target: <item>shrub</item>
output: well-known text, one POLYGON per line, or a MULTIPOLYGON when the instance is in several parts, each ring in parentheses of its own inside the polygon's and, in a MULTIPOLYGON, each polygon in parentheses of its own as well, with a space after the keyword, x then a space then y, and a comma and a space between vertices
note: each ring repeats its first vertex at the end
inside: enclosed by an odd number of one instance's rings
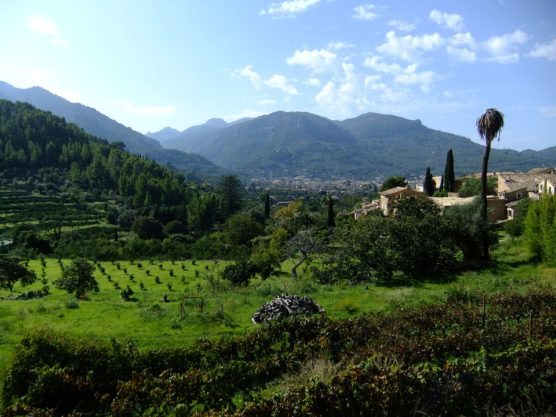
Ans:
POLYGON ((251 263, 245 261, 227 265, 222 272, 222 278, 228 281, 234 285, 248 285, 249 281, 256 273, 255 269, 251 263))

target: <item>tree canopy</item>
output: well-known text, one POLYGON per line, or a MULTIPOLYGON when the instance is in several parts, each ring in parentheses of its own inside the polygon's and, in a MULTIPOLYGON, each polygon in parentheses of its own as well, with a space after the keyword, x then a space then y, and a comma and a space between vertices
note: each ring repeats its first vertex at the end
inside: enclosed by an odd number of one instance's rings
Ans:
POLYGON ((385 180, 380 189, 381 192, 396 187, 403 187, 407 186, 407 181, 405 177, 401 176, 391 176, 385 180))
POLYGON ((23 285, 32 284, 36 279, 35 273, 22 265, 20 259, 7 255, 0 255, 0 288, 5 288, 12 292, 14 284, 18 281, 23 285))
POLYGON ((73 263, 63 269, 62 276, 54 282, 56 287, 64 290, 71 294, 74 293, 77 298, 82 298, 87 293, 91 291, 99 292, 99 285, 93 275, 94 265, 90 262, 83 258, 79 258, 71 262, 73 263))

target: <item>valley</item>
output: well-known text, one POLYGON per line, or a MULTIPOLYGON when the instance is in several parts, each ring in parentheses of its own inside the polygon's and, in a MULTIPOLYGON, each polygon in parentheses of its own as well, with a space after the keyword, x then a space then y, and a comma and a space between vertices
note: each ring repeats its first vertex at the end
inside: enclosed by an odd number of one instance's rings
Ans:
MULTIPOLYGON (((0 100, 0 365, 2 399, 0 405, 5 415, 238 415, 290 415, 298 410, 324 416, 323 400, 334 413, 405 413, 417 403, 423 412, 478 410, 480 416, 512 407, 552 413, 554 359, 556 272, 554 265, 554 199, 551 170, 538 170, 544 188, 509 223, 489 224, 479 214, 480 200, 443 211, 433 201, 405 188, 412 197, 399 199, 389 217, 378 210, 354 221, 353 209, 366 199, 378 198, 378 186, 406 184, 406 177, 379 174, 364 179, 311 175, 242 177, 227 172, 206 182, 181 170, 126 151, 123 144, 99 138, 53 114, 26 104, 0 100), (325 313, 309 316, 285 309, 282 319, 256 325, 251 320, 257 309, 281 294, 307 296, 323 307, 325 313), (496 381, 506 384, 493 398, 481 396, 496 381), (485 260, 482 242, 487 231, 490 260, 485 260), (533 364, 547 364, 539 374, 533 364), (439 391, 439 383, 453 388, 439 391), (409 399, 399 404, 400 394, 409 399)), ((330 123, 310 115, 281 113, 280 118, 295 119, 292 136, 279 139, 299 147, 296 138, 307 120, 330 127, 330 123)), ((338 135, 322 136, 320 144, 332 158, 338 135)), ((346 135, 342 140, 355 146, 358 140, 346 135)), ((267 119, 257 121, 260 129, 268 129, 267 119)), ((422 181, 415 172, 414 187, 422 181)))

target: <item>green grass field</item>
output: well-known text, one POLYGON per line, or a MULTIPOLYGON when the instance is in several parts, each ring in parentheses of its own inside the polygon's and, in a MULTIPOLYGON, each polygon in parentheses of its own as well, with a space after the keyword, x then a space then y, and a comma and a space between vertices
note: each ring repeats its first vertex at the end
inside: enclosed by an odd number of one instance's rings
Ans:
MULTIPOLYGON (((265 281, 255 280, 246 288, 230 288, 228 284, 220 279, 219 272, 226 263, 215 261, 137 261, 101 262, 96 265, 95 275, 100 285, 100 292, 89 294, 86 300, 78 300, 53 286, 53 282, 62 273, 57 259, 34 260, 29 260, 29 266, 37 273, 38 281, 30 287, 15 286, 13 293, 0 290, 0 373, 5 370, 20 338, 27 332, 41 328, 81 337, 107 340, 114 337, 120 340, 134 339, 140 349, 155 347, 185 345, 200 337, 217 337, 242 333, 255 328, 250 317, 260 306, 278 294, 285 293, 309 296, 322 306, 330 317, 338 318, 444 301, 448 295, 463 297, 475 297, 510 290, 524 291, 531 286, 556 286, 556 269, 528 262, 527 255, 519 243, 506 240, 494 252, 495 266, 478 271, 466 271, 444 282, 427 281, 408 285, 387 287, 343 284, 319 285, 309 280, 305 271, 296 282, 288 274, 290 264, 286 262, 282 267, 282 272, 265 281), (30 289, 41 289, 45 284, 50 286, 51 294, 44 298, 31 300, 10 300, 9 297, 30 289), (120 291, 128 286, 133 290, 136 301, 126 302, 121 299, 120 291), (164 294, 171 302, 162 302, 164 294)), ((69 264, 70 260, 62 260, 62 264, 69 264)))

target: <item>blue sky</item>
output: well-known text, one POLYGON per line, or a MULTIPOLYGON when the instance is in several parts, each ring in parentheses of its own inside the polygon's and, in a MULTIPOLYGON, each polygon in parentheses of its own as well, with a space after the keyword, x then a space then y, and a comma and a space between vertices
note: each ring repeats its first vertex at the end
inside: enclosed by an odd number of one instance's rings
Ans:
POLYGON ((156 131, 168 125, 181 130, 216 116, 230 120, 278 111, 307 111, 340 120, 371 111, 421 120, 426 126, 479 140, 475 128, 475 119, 489 107, 496 107, 506 115, 506 124, 498 147, 542 149, 556 144, 556 0, 422 0, 408 1, 294 0, 284 1, 252 0, 112 0, 46 1, 0 0, 0 79, 21 88, 39 85, 68 99, 88 105, 141 132, 156 131))

